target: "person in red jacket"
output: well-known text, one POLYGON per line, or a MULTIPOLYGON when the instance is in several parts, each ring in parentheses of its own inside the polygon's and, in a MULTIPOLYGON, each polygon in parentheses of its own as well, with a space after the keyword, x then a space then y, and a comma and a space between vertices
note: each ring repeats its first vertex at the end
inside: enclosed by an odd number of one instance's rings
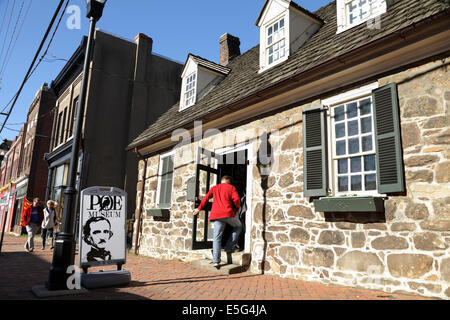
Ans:
POLYGON ((22 214, 21 219, 21 226, 26 228, 28 234, 28 238, 26 243, 24 247, 28 252, 32 252, 34 249, 34 236, 38 231, 44 218, 43 208, 40 203, 39 198, 34 198, 32 206, 28 207, 22 214))
POLYGON ((236 189, 231 183, 231 176, 224 176, 221 180, 221 184, 212 187, 202 200, 200 206, 194 210, 194 215, 196 215, 205 208, 208 201, 213 197, 213 202, 209 220, 214 223, 213 252, 213 263, 216 268, 220 268, 221 254, 221 243, 223 234, 226 224, 228 224, 233 228, 231 236, 228 240, 224 250, 228 253, 234 252, 236 244, 242 229, 242 225, 236 213, 240 207, 240 198, 236 189))

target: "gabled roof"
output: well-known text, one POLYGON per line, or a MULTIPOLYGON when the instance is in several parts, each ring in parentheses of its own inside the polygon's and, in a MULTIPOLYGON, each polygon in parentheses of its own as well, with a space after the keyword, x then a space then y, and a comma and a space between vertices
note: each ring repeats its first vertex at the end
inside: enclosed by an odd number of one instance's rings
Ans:
POLYGON ((187 60, 185 64, 185 66, 190 57, 192 57, 195 62, 199 65, 205 68, 222 74, 227 75, 230 73, 231 69, 228 67, 220 65, 208 60, 198 56, 189 53, 187 60))
POLYGON ((368 29, 365 23, 344 32, 337 34, 336 2, 334 1, 315 12, 325 23, 310 39, 284 62, 262 73, 258 73, 259 69, 259 45, 232 60, 229 65, 231 71, 228 76, 193 106, 179 112, 179 103, 175 104, 163 114, 130 144, 128 149, 150 144, 159 137, 168 134, 174 130, 189 125, 194 121, 258 94, 278 84, 342 56, 414 24, 444 11, 446 15, 450 15, 450 9, 438 0, 425 0, 419 1, 397 0, 382 17, 381 29, 368 29))
MULTIPOLYGON (((302 7, 293 1, 285 0, 282 1, 288 2, 290 6, 300 11, 306 15, 322 23, 323 23, 323 20, 317 15, 302 7)), ((267 0, 264 5, 255 23, 255 25, 258 25, 266 8, 268 4, 271 0, 267 0)))

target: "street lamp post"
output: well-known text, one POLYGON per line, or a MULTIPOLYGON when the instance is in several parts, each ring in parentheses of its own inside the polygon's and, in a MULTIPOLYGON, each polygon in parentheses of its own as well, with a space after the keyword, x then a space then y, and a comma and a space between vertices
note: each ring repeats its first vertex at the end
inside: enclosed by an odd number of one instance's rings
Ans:
POLYGON ((52 264, 50 267, 49 277, 45 287, 49 290, 63 290, 67 289, 67 279, 71 275, 67 274, 68 267, 74 265, 75 257, 75 245, 74 234, 76 194, 77 194, 76 186, 77 171, 79 155, 79 147, 81 138, 85 107, 86 101, 87 87, 89 76, 89 68, 93 47, 93 43, 96 23, 102 16, 104 6, 107 0, 86 0, 87 4, 87 16, 90 20, 90 25, 89 34, 85 56, 83 71, 83 76, 80 93, 79 101, 76 107, 76 121, 72 146, 68 180, 68 185, 64 192, 63 216, 62 218, 61 231, 57 234, 52 264))

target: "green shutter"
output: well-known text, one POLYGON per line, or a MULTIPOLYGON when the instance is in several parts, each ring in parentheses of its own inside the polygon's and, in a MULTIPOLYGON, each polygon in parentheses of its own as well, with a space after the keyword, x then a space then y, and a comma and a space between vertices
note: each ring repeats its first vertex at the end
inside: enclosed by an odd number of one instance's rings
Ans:
POLYGON ((327 146, 326 123, 326 111, 323 106, 319 106, 303 110, 303 141, 304 163, 304 197, 313 197, 326 196, 328 187, 327 162, 327 146))
POLYGON ((398 98, 396 82, 374 90, 372 93, 373 101, 373 109, 375 129, 377 175, 377 184, 379 193, 400 193, 405 191, 404 182, 401 136, 398 98))

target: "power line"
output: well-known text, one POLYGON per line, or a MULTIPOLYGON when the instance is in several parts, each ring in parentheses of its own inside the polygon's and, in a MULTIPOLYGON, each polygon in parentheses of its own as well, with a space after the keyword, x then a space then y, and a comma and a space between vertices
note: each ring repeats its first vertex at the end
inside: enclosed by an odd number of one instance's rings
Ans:
POLYGON ((31 76, 43 60, 47 54, 48 51, 52 43, 58 29, 60 25, 61 21, 68 6, 70 0, 67 0, 65 7, 62 12, 55 29, 49 42, 47 46, 45 51, 36 65, 32 71, 30 75, 31 76))
MULTIPOLYGON (((24 5, 24 0, 22 0, 22 3, 18 13, 17 17, 12 34, 11 35, 10 39, 5 55, 2 66, 1 65, 0 72, 0 79, 2 75, 4 67, 6 63, 8 57, 10 53, 12 43, 17 30, 17 26, 18 26, 23 9, 24 5)), ((13 14, 14 13, 11 13, 11 17, 13 14)))
POLYGON ((21 85, 8 112, 6 113, 1 112, 1 115, 6 115, 6 117, 0 129, 0 133, 2 132, 4 127, 7 122, 14 107, 22 91, 25 84, 34 70, 33 71, 33 67, 38 57, 51 30, 64 2, 64 0, 60 0, 60 2, 52 18, 43 38, 37 51, 21 85))
POLYGON ((5 45, 8 37, 10 27, 12 18, 15 5, 15 0, 13 0, 13 4, 10 15, 9 14, 8 26, 5 35, 5 39, 4 39, 2 47, 0 51, 0 58, 2 57, 4 50, 5 45))
POLYGON ((9 0, 7 0, 6 7, 2 20, 2 23, 0 29, 0 36, 3 31, 4 21, 5 23, 7 13, 9 6, 9 0))
POLYGON ((2 77, 2 76, 6 70, 13 53, 17 44, 18 39, 22 31, 24 24, 26 20, 33 1, 34 0, 29 0, 29 3, 23 19, 21 25, 17 34, 14 40, 11 51, 10 50, 9 56, 5 57, 6 59, 4 63, 5 64, 0 73, 0 81, 2 77))

